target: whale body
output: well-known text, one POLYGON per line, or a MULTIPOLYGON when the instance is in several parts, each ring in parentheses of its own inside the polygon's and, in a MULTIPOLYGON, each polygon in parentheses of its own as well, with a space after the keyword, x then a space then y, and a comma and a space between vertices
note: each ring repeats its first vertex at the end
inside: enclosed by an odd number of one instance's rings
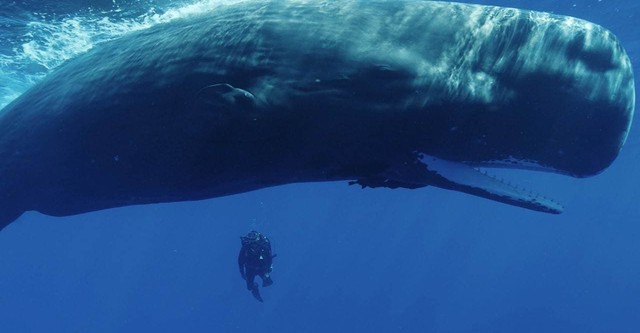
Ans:
POLYGON ((560 214, 562 205, 476 172, 481 167, 527 168, 585 178, 602 172, 616 158, 628 134, 634 109, 634 83, 629 58, 614 35, 602 27, 576 18, 508 8, 440 2, 368 1, 251 1, 219 6, 207 13, 159 25, 103 43, 66 62, 0 112, 0 228, 9 224, 27 210, 55 216, 64 216, 121 206, 212 198, 288 183, 344 180, 364 187, 419 188, 429 185, 459 191, 534 210, 560 214))

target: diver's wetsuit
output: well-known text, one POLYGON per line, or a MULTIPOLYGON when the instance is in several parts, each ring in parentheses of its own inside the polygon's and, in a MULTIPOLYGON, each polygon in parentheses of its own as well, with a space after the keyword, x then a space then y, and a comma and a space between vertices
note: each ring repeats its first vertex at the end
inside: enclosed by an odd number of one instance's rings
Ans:
POLYGON ((263 282, 263 287, 270 286, 273 282, 270 276, 273 256, 271 252, 271 245, 269 239, 263 235, 252 230, 247 236, 241 237, 242 246, 238 258, 238 262, 242 278, 246 281, 247 288, 251 291, 254 297, 261 302, 263 301, 259 293, 258 285, 254 281, 256 275, 260 276, 263 282))

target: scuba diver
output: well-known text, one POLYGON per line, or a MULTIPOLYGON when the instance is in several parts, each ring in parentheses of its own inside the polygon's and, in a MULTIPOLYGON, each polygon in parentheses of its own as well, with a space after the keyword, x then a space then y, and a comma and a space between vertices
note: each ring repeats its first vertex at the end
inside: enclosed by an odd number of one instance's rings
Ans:
POLYGON ((264 302, 259 292, 258 284, 254 282, 255 276, 258 275, 262 278, 262 286, 266 287, 273 284, 270 274, 272 270, 272 259, 277 255, 272 255, 271 250, 271 245, 268 238, 256 231, 252 230, 245 236, 240 237, 242 246, 239 255, 238 260, 241 276, 246 282, 247 287, 258 301, 264 302))

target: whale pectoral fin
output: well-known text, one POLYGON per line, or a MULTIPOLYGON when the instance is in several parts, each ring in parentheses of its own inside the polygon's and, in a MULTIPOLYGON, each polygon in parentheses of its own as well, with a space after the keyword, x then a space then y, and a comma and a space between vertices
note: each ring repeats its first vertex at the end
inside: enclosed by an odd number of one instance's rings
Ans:
POLYGON ((232 85, 225 83, 217 84, 207 86, 199 90, 195 97, 200 101, 210 105, 226 107, 230 107, 235 109, 248 110, 255 108, 256 104, 256 97, 251 93, 242 89, 233 87, 232 85))
POLYGON ((415 162, 392 168, 385 173, 383 177, 393 181, 406 184, 412 183, 423 186, 430 185, 442 188, 466 193, 504 203, 537 211, 558 214, 563 212, 563 206, 549 199, 523 189, 515 187, 482 173, 467 165, 440 159, 432 156, 420 155, 415 162))

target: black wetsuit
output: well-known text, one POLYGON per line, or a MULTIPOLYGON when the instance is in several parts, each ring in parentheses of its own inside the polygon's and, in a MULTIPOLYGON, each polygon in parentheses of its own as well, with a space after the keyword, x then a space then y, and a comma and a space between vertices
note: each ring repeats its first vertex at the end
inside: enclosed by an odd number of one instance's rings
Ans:
POLYGON ((263 301, 259 293, 258 286, 254 281, 256 276, 260 276, 263 282, 263 288, 274 283, 270 276, 273 255, 271 251, 271 245, 268 238, 258 233, 257 239, 250 239, 246 237, 241 237, 242 245, 238 258, 239 269, 242 277, 246 282, 247 288, 251 291, 255 298, 262 302, 263 301))

